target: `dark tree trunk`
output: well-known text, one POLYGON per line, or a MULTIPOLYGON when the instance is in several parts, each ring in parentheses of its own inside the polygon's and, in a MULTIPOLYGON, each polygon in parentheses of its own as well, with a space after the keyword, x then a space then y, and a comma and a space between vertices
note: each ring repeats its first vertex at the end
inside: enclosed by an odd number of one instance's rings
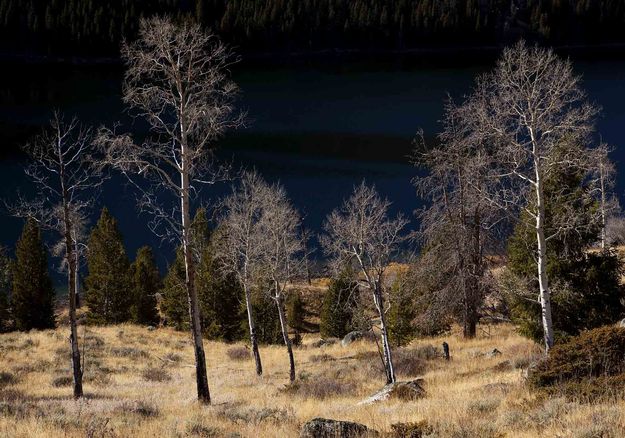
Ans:
POLYGON ((184 169, 184 157, 183 160, 183 171, 181 175, 182 188, 181 193, 182 238, 185 267, 185 284, 188 297, 189 312, 191 329, 194 343, 194 347, 196 368, 196 379, 198 399, 202 402, 207 404, 211 404, 210 393, 208 384, 206 362, 202 334, 199 305, 195 285, 195 269, 190 239, 191 224, 189 206, 189 180, 187 172, 184 169))
POLYGON ((292 348, 292 344, 288 334, 287 324, 284 310, 283 303, 281 299, 275 299, 277 305, 283 338, 288 351, 290 367, 290 372, 289 377, 291 382, 295 381, 295 366, 293 353, 292 348))

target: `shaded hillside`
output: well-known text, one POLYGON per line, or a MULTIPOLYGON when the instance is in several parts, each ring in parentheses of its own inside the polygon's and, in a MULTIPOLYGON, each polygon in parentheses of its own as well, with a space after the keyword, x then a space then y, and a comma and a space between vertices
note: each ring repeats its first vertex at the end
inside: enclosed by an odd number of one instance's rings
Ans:
POLYGON ((554 45, 625 43, 625 5, 619 1, 555 0, 315 0, 270 0, 261 2, 253 0, 153 0, 115 0, 108 2, 96 0, 0 0, 0 20, 1 50, 10 55, 54 55, 87 57, 116 56, 121 39, 135 35, 140 17, 166 13, 182 18, 188 17, 199 20, 245 52, 285 52, 333 49, 396 50, 426 47, 480 45, 502 45, 521 36, 554 45))

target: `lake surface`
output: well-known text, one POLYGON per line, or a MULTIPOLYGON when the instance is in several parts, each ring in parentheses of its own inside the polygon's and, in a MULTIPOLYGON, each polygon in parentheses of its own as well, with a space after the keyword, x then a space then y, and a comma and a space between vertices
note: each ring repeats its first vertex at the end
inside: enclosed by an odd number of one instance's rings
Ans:
MULTIPOLYGON (((494 61, 488 56, 476 63, 453 59, 421 60, 416 56, 410 59, 326 60, 273 64, 267 62, 237 66, 232 74, 242 90, 240 104, 249 114, 249 127, 227 136, 221 143, 219 155, 233 160, 237 166, 256 167, 268 180, 281 182, 305 217, 306 226, 316 232, 320 231, 324 217, 350 193, 354 185, 365 179, 393 202, 393 211, 413 217, 414 210, 420 205, 410 181, 418 174, 408 159, 415 133, 422 127, 429 138, 437 133, 445 99, 448 94, 457 98, 468 92, 476 75, 491 68, 494 61)), ((48 120, 53 108, 59 108, 67 114, 77 114, 86 124, 111 124, 125 118, 120 98, 122 69, 115 66, 89 66, 3 65, 0 97, 0 151, 5 157, 0 163, 0 198, 13 199, 17 190, 28 193, 32 190, 24 180, 20 162, 9 153, 48 120)), ((625 60, 613 57, 604 60, 574 59, 575 70, 583 75, 585 87, 591 99, 604 108, 597 127, 603 139, 617 148, 613 157, 621 165, 625 158, 625 60)), ((100 200, 118 219, 131 257, 139 246, 148 244, 158 247, 161 243, 147 230, 145 217, 137 216, 133 192, 127 189, 119 177, 108 182, 100 200)), ((0 244, 12 247, 19 234, 21 222, 3 215, 0 219, 0 244)), ((228 187, 216 187, 203 193, 202 200, 209 203, 223 194, 228 187)), ((167 244, 157 253, 162 267, 173 253, 167 244)), ((618 194, 625 188, 625 176, 618 180, 618 194)))

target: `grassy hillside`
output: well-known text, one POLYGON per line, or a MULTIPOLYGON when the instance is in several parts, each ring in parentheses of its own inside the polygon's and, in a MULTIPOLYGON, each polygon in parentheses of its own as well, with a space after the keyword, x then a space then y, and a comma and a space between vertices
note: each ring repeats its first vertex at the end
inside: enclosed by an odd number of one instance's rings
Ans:
POLYGON ((559 398, 551 399, 531 393, 524 383, 523 369, 539 351, 535 345, 517 335, 510 326, 493 327, 489 336, 483 331, 478 339, 465 341, 455 334, 444 337, 420 340, 395 353, 400 381, 421 375, 425 380, 426 398, 412 402, 390 401, 369 405, 357 404, 383 386, 383 376, 374 342, 362 341, 343 348, 339 344, 318 348, 311 345, 318 337, 309 334, 295 352, 298 375, 298 385, 288 388, 288 362, 284 347, 265 347, 261 349, 266 372, 262 379, 255 376, 252 361, 246 357, 244 346, 210 342, 206 345, 210 382, 214 404, 209 407, 200 406, 195 399, 193 355, 189 335, 167 329, 152 330, 131 325, 91 327, 86 330, 86 399, 72 401, 66 328, 50 331, 0 335, 0 437, 169 437, 198 436, 286 437, 297 436, 302 423, 317 416, 356 421, 383 432, 389 432, 393 423, 426 420, 432 428, 432 436, 461 437, 515 436, 617 437, 625 435, 625 403, 585 405, 559 398), (448 362, 432 355, 431 345, 438 349, 443 341, 450 343, 453 360, 448 362), (495 347, 502 355, 488 356, 495 347))

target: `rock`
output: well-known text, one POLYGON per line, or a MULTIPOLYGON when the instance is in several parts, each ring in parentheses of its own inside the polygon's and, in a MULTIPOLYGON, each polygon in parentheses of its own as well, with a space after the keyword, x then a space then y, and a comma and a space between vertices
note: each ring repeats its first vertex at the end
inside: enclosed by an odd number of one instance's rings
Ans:
POLYGON ((494 357, 499 356, 503 353, 496 348, 493 349, 493 350, 485 354, 485 356, 490 357, 494 357))
POLYGON ((425 397, 426 392, 423 386, 424 379, 419 378, 411 381, 397 382, 386 385, 384 388, 370 397, 360 402, 359 405, 371 404, 380 401, 391 399, 397 399, 405 401, 413 401, 425 397))
POLYGON ((349 345, 354 342, 363 338, 363 333, 359 331, 353 331, 349 333, 342 339, 341 344, 344 347, 349 345))
POLYGON ((339 340, 340 339, 336 338, 330 337, 332 338, 321 339, 312 343, 312 347, 317 348, 328 346, 336 344, 339 340))
POLYGON ((321 418, 316 418, 304 424, 300 433, 300 438, 356 438, 377 435, 374 431, 370 430, 365 426, 361 424, 347 421, 343 421, 321 418))
POLYGON ((153 326, 148 326, 147 329, 149 331, 153 331, 157 329, 153 326))

